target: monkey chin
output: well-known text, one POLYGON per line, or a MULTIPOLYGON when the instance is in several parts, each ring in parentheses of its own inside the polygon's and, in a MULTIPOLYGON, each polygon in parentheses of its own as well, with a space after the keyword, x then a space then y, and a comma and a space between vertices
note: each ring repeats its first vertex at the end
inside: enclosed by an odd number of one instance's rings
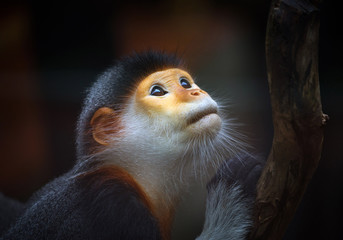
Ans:
POLYGON ((187 129, 190 133, 192 137, 213 137, 217 136, 217 135, 220 130, 222 125, 222 121, 218 114, 216 113, 211 113, 206 115, 205 115, 193 122, 188 125, 187 129))

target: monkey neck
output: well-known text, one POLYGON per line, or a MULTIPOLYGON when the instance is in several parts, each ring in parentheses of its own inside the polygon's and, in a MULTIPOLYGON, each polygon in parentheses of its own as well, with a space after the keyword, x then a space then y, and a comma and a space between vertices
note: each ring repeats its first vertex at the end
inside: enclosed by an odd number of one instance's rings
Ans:
POLYGON ((112 146, 108 148, 110 150, 102 155, 106 162, 121 167, 129 173, 141 187, 147 196, 152 208, 152 212, 160 224, 162 235, 167 236, 163 239, 169 239, 170 231, 176 207, 182 195, 189 185, 188 180, 192 178, 192 168, 184 167, 192 159, 185 159, 185 144, 179 144, 177 140, 173 145, 172 140, 159 137, 153 138, 144 136, 150 136, 150 131, 141 133, 146 128, 140 127, 137 131, 127 130, 127 134, 122 136, 122 138, 114 141, 112 146))
MULTIPOLYGON (((152 214, 158 219, 163 239, 170 239, 170 235, 172 223, 174 218, 175 210, 180 198, 182 192, 185 187, 178 183, 162 172, 158 172, 157 173, 158 169, 154 172, 154 169, 149 168, 150 173, 151 172, 156 173, 151 175, 147 175, 136 173, 131 173, 137 181, 150 200, 152 207, 152 214)), ((147 172, 147 170, 142 169, 143 172, 147 172)))
POLYGON ((176 206, 180 199, 182 194, 189 185, 180 181, 178 173, 181 170, 167 164, 175 160, 176 155, 174 155, 172 160, 167 158, 163 159, 166 164, 157 163, 148 159, 141 154, 134 157, 130 154, 120 154, 115 156, 109 160, 109 164, 119 166, 129 173, 135 180, 144 192, 146 195, 151 206, 151 211, 154 217, 158 220, 163 238, 164 239, 170 239, 170 234, 176 206))

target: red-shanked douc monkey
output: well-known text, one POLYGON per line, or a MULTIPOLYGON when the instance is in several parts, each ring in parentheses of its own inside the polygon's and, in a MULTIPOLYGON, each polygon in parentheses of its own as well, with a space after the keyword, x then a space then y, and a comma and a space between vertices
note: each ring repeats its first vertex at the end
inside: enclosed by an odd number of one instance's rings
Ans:
MULTIPOLYGON (((229 120, 224 117, 217 104, 208 93, 198 87, 182 63, 177 57, 155 52, 146 52, 123 59, 101 76, 89 90, 79 120, 77 130, 77 162, 69 172, 49 183, 34 195, 16 219, 4 233, 1 239, 114 239, 170 239, 170 231, 176 205, 192 180, 197 179, 209 180, 212 173, 217 172, 208 185, 206 217, 203 231, 197 239, 244 239, 252 222, 250 210, 254 199, 254 190, 261 168, 261 163, 243 151, 243 147, 229 120)), ((1 200, 7 200, 2 195, 1 200)))

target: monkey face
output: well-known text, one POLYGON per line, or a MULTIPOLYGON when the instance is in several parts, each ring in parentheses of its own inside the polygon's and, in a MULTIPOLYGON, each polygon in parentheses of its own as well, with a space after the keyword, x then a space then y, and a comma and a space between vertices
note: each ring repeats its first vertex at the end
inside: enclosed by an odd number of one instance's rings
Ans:
POLYGON ((143 79, 137 86, 134 103, 136 112, 153 124, 157 128, 165 129, 166 126, 175 133, 179 134, 184 139, 207 135, 212 137, 217 134, 221 127, 221 119, 218 114, 218 107, 216 102, 203 90, 198 87, 194 82, 190 74, 180 69, 174 68, 156 72, 143 79))

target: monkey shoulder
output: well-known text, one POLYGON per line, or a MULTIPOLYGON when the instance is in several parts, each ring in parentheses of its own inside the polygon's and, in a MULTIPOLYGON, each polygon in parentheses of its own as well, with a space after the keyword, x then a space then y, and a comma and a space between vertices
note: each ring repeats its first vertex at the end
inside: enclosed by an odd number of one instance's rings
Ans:
POLYGON ((83 212, 92 232, 88 235, 95 237, 91 239, 95 239, 128 239, 160 239, 160 234, 158 224, 156 220, 153 216, 150 210, 150 205, 149 201, 140 187, 132 177, 127 172, 120 168, 113 166, 105 166, 80 176, 77 183, 80 185, 82 201, 80 203, 80 207, 83 212))
POLYGON ((136 186, 125 179, 126 173, 118 176, 118 172, 115 168, 107 167, 101 167, 96 170, 87 172, 80 174, 67 174, 56 179, 44 187, 31 199, 25 212, 3 237, 2 239, 160 239, 160 234, 158 228, 157 222, 150 212, 146 202, 139 189, 135 189, 136 186))

